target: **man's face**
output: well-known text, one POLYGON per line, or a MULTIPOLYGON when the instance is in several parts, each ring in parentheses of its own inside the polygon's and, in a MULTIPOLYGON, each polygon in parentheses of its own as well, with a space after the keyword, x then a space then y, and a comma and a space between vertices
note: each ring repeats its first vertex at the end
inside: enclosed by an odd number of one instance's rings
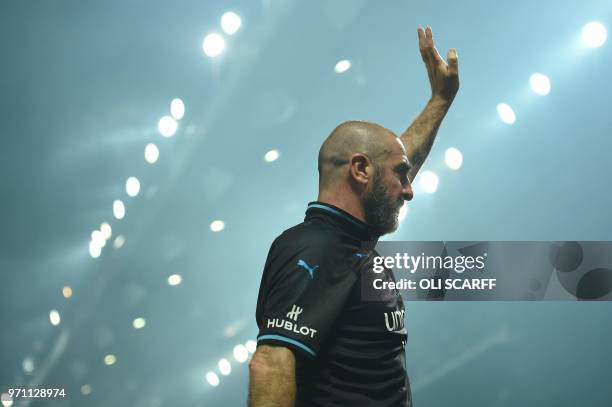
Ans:
POLYGON ((373 230, 379 236, 395 231, 399 225, 398 215, 405 200, 411 200, 413 196, 413 192, 407 176, 410 167, 402 145, 400 150, 395 151, 379 163, 374 164, 375 171, 371 185, 364 194, 362 200, 366 222, 373 230))

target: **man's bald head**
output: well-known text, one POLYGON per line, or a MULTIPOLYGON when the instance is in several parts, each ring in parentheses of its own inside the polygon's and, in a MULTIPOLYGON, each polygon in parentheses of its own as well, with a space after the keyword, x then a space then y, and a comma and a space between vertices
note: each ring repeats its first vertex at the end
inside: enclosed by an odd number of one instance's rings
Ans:
POLYGON ((319 152, 318 160, 319 180, 319 188, 323 189, 331 186, 345 174, 352 155, 356 153, 361 153, 366 155, 373 161, 383 158, 392 152, 391 143, 396 142, 396 136, 389 130, 377 124, 360 121, 347 121, 336 127, 323 143, 319 152))
POLYGON ((399 211, 406 200, 412 199, 412 190, 408 176, 410 166, 404 145, 390 130, 372 123, 357 121, 348 121, 335 128, 321 146, 318 163, 319 171, 319 193, 318 200, 334 205, 365 222, 373 234, 379 236, 389 233, 397 228, 399 211))

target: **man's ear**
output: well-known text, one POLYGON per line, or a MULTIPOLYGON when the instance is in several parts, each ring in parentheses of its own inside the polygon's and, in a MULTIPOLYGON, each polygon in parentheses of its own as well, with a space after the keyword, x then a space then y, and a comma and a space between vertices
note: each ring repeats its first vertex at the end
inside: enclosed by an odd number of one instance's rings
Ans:
POLYGON ((350 178, 356 182, 365 186, 371 178, 373 174, 373 166, 369 158, 364 154, 359 153, 355 153, 350 157, 349 164, 349 168, 350 178))

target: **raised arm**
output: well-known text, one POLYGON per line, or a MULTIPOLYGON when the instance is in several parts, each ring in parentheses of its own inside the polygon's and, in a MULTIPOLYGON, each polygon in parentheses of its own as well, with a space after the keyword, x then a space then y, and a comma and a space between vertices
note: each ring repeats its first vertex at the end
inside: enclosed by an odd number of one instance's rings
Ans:
POLYGON ((295 369, 295 357, 292 351, 285 347, 279 346, 259 345, 249 365, 250 384, 249 387, 249 407, 293 407, 295 403, 296 390, 295 369))
POLYGON ((400 138, 406 149, 412 167, 408 174, 409 180, 413 181, 431 149, 439 127, 451 104, 459 88, 458 63, 458 57, 455 49, 449 49, 447 56, 448 64, 443 60, 435 47, 431 28, 428 25, 424 31, 420 26, 418 29, 419 47, 422 58, 425 64, 428 75, 432 93, 431 97, 424 109, 400 138))

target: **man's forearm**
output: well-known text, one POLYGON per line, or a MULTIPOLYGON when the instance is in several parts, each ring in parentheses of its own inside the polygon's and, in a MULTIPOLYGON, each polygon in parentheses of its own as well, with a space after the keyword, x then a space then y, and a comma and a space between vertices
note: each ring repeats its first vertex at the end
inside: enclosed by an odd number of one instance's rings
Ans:
POLYGON ((262 348, 263 352, 258 351, 254 356, 249 366, 250 370, 249 397, 248 407, 293 407, 295 404, 296 390, 295 373, 295 362, 290 351, 285 348, 280 349, 280 353, 285 351, 286 355, 271 355, 265 350, 271 350, 271 348, 262 348))
POLYGON ((411 182, 414 180, 418 171, 422 165, 430 151, 441 123, 452 103, 439 97, 433 95, 423 110, 406 131, 402 134, 400 138, 406 149, 408 158, 412 166, 408 175, 411 182))
POLYGON ((408 129, 402 134, 401 138, 412 166, 408 174, 409 179, 412 182, 429 153, 434 142, 439 127, 459 89, 458 62, 458 56, 456 50, 452 48, 448 50, 447 57, 448 63, 442 59, 434 45, 432 28, 428 26, 424 29, 419 27, 417 31, 419 39, 419 49, 427 71, 432 93, 431 98, 424 109, 408 129))
POLYGON ((249 407, 293 407, 295 403, 295 381, 290 381, 288 377, 280 372, 275 372, 271 370, 263 371, 251 374, 250 380, 249 399, 249 407))

